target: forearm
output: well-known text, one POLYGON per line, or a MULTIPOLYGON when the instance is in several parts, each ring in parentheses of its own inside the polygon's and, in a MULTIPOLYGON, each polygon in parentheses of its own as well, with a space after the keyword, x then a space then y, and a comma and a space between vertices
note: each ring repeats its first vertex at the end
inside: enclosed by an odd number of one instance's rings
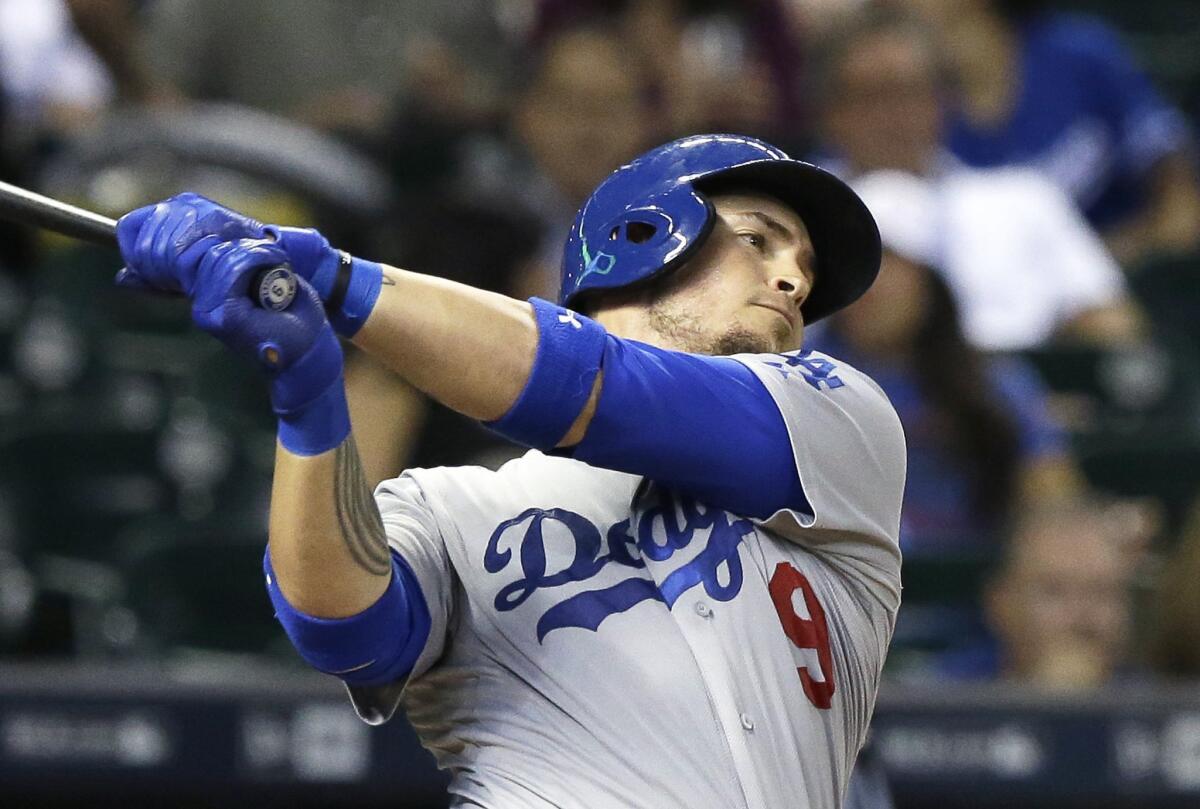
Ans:
POLYGON ((380 512, 364 477, 352 435, 334 449, 317 455, 297 455, 278 445, 268 553, 264 561, 268 593, 278 618, 300 656, 317 669, 357 685, 393 684, 409 674, 429 636, 432 619, 420 587, 408 563, 389 549, 380 512))
POLYGON ((1184 153, 1177 153, 1163 158, 1155 168, 1146 210, 1131 220, 1120 224, 1105 233, 1105 240, 1111 252, 1126 267, 1133 265, 1156 253, 1194 250, 1200 241, 1200 183, 1197 179, 1192 156, 1184 153))
POLYGON ((381 481, 395 477, 406 466, 418 442, 426 421, 429 405, 427 398, 374 358, 357 350, 348 361, 345 373, 345 387, 352 422, 355 428, 356 442, 368 485, 373 490, 381 481))
POLYGON ((531 306, 525 302, 442 279, 385 266, 383 287, 368 320, 353 338, 354 343, 383 362, 412 385, 458 412, 485 422, 499 419, 513 406, 529 378, 538 346, 538 331, 531 306))
POLYGON ((269 529, 269 552, 279 588, 289 603, 298 611, 320 618, 341 618, 358 614, 377 601, 386 589, 391 578, 392 566, 382 520, 364 475, 359 455, 352 435, 334 449, 317 455, 298 455, 277 444, 269 529))
MULTIPOLYGON (((389 550, 383 518, 367 482, 352 434, 344 381, 344 355, 320 294, 303 273, 296 273, 296 295, 285 312, 256 306, 247 293, 259 271, 296 260, 276 238, 260 238, 263 227, 194 195, 186 194, 129 213, 118 222, 117 235, 127 267, 116 276, 118 285, 183 291, 191 300, 193 321, 236 353, 265 365, 270 381, 270 404, 278 419, 278 444, 267 555, 264 559, 267 589, 276 615, 301 655, 318 669, 360 684, 395 682, 409 672, 429 634, 430 619, 420 586, 407 561, 389 550), (216 228, 258 235, 219 243, 216 236, 194 230, 180 242, 179 233, 202 217, 216 228)), ((343 291, 361 297, 378 295, 379 269, 343 291)), ((320 237, 319 251, 335 269, 343 261, 320 237)), ((350 314, 338 313, 342 326, 357 325, 350 314)))

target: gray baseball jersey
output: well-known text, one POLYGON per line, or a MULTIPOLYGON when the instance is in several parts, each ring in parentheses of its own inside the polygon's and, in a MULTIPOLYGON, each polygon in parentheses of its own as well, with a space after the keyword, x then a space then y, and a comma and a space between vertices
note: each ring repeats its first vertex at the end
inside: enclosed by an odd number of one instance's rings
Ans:
POLYGON ((451 771, 454 806, 545 808, 707 807, 838 807, 868 726, 900 596, 898 530, 906 457, 900 423, 879 387, 856 370, 816 352, 737 356, 760 378, 784 416, 811 513, 782 511, 765 520, 750 519, 691 500, 646 479, 532 451, 494 471, 476 467, 411 470, 375 492, 392 546, 414 569, 432 613, 432 633, 407 682, 391 688, 350 690, 362 715, 389 714, 398 699, 440 766, 451 771))

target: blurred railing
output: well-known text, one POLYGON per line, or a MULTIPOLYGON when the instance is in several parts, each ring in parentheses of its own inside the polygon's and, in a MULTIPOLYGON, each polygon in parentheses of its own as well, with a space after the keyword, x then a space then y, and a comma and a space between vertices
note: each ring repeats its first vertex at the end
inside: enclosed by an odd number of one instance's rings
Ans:
MULTIPOLYGON (((0 798, 69 800, 169 796, 177 805, 221 796, 262 805, 306 803, 441 807, 445 782, 403 719, 377 729, 359 722, 334 680, 304 671, 239 662, 230 665, 153 668, 8 665, 0 668, 0 798)), ((1164 807, 1200 805, 1200 685, 1161 687, 1122 685, 1080 696, 1029 693, 1005 684, 954 686, 886 687, 879 698, 871 745, 890 774, 900 807, 1164 807)))

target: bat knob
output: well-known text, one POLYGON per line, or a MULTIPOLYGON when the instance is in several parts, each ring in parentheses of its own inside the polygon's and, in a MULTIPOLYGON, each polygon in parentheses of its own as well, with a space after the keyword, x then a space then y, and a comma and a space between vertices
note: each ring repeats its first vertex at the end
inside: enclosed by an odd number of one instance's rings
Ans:
POLYGON ((287 309, 295 298, 298 286, 295 275, 286 264, 259 271, 250 288, 251 296, 259 307, 272 311, 281 311, 287 309))

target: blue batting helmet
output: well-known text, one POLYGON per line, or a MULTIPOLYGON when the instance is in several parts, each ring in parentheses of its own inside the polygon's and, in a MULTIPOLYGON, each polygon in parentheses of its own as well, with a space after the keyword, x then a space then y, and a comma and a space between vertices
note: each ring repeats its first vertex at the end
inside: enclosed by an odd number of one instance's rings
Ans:
POLYGON ((626 287, 658 277, 686 261, 704 241, 716 220, 714 208, 705 193, 718 187, 761 192, 777 198, 797 212, 809 230, 816 257, 814 289, 800 308, 806 322, 812 323, 850 304, 868 289, 880 269, 880 239, 873 217, 858 196, 841 180, 816 166, 789 158, 786 153, 758 139, 737 135, 700 135, 681 139, 653 149, 615 171, 596 188, 577 214, 564 249, 559 304, 569 306, 587 292, 626 287))

